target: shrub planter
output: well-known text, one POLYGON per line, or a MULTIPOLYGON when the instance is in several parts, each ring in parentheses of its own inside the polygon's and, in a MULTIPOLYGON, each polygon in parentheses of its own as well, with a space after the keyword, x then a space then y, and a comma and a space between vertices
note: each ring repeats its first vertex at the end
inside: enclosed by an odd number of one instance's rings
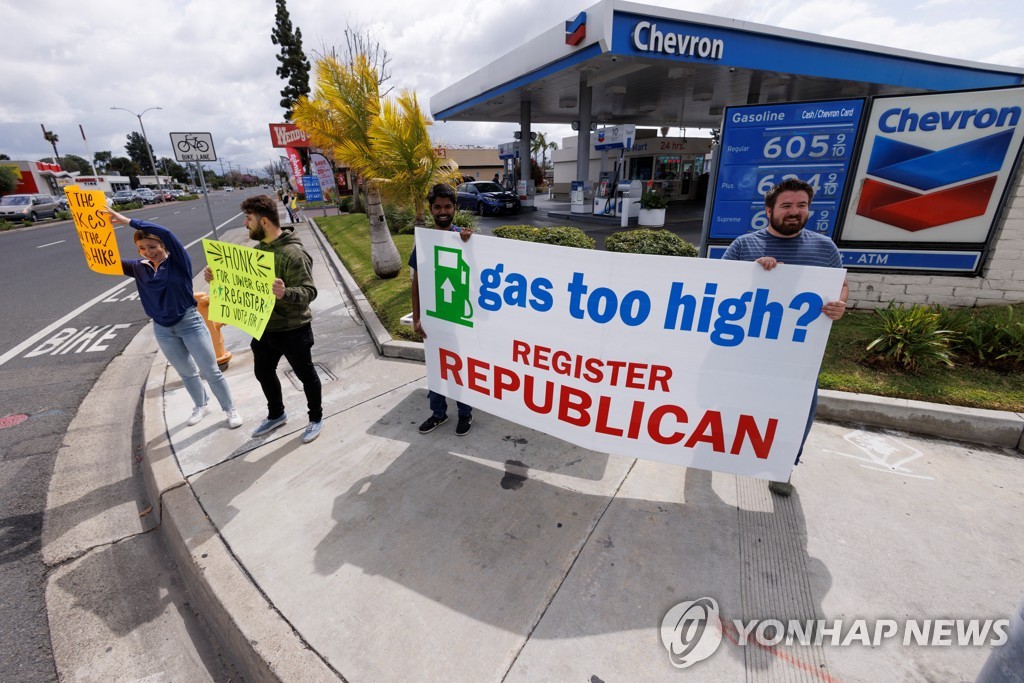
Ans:
POLYGON ((641 208, 639 214, 638 221, 638 225, 642 227, 664 227, 666 218, 666 208, 648 209, 641 208))

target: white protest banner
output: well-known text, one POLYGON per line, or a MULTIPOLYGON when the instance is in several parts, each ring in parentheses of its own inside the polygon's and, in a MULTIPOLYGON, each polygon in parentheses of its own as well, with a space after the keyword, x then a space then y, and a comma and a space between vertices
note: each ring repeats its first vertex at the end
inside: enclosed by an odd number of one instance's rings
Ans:
POLYGON ((422 324, 427 334, 425 345, 429 388, 448 397, 592 450, 766 479, 787 480, 803 435, 813 391, 831 322, 820 310, 825 302, 839 299, 845 270, 781 265, 769 272, 757 264, 688 258, 632 255, 550 246, 477 235, 463 243, 457 233, 417 228, 416 241, 422 324))

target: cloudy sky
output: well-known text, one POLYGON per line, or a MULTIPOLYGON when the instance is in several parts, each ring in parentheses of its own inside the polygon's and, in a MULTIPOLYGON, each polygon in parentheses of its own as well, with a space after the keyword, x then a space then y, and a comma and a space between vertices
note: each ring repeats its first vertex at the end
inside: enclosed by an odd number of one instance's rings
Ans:
MULTIPOLYGON (((39 159, 53 154, 41 135, 40 123, 59 135, 58 152, 88 156, 77 126, 83 125, 91 151, 109 150, 123 157, 127 133, 139 130, 136 116, 109 107, 122 107, 139 113, 150 107, 162 107, 144 114, 145 131, 158 156, 171 157, 169 131, 211 131, 219 158, 243 169, 264 169, 277 154, 270 144, 267 123, 284 120, 279 101, 283 82, 275 75, 277 47, 269 41, 275 13, 275 0, 0 0, 0 14, 4 19, 4 47, 0 52, 0 151, 15 159, 39 159)), ((307 55, 343 44, 346 24, 371 30, 391 54, 392 85, 415 90, 426 110, 431 95, 594 3, 590 0, 515 0, 503 2, 452 0, 437 3, 390 0, 354 3, 341 0, 288 0, 293 25, 301 29, 307 55), (422 12, 424 6, 436 6, 436 12, 422 12)), ((846 0, 839 2, 774 0, 653 0, 653 4, 967 60, 1024 67, 1024 18, 1010 0, 846 0)), ((494 145, 511 139, 512 124, 441 123, 431 129, 437 143, 494 145)), ((539 126, 540 130, 561 136, 567 127, 539 126)))

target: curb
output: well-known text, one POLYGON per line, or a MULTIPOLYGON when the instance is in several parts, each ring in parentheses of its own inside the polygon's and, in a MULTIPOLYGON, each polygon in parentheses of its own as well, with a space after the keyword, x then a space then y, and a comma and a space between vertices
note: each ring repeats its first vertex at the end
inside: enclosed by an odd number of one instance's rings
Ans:
POLYGON ((1024 452, 1024 414, 941 404, 863 394, 820 390, 817 417, 834 422, 866 424, 963 442, 1009 448, 1024 452))
POLYGON ((260 590, 235 557, 203 509, 189 481, 182 476, 168 437, 163 411, 163 391, 168 363, 161 355, 155 353, 143 395, 143 478, 165 545, 197 607, 210 628, 248 681, 316 681, 335 682, 342 680, 321 657, 306 645, 298 634, 260 590))
MULTIPOLYGON (((1024 413, 1017 413, 931 403, 919 401, 829 390, 820 390, 817 418, 835 422, 879 426, 930 436, 983 445, 1011 448, 1024 453, 1024 413)), ((307 219, 322 251, 350 297, 369 332, 381 356, 425 362, 422 343, 394 340, 381 323, 365 296, 315 223, 307 219)))

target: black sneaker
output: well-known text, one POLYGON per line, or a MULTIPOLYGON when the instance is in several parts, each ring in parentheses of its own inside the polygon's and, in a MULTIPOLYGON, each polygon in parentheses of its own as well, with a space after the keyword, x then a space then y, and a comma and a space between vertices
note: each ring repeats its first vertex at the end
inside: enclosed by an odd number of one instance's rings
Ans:
POLYGON ((441 425, 448 421, 446 415, 439 418, 434 416, 432 416, 422 423, 419 428, 419 433, 426 434, 431 432, 441 425))
POLYGON ((473 420, 472 415, 466 416, 459 416, 455 433, 458 436, 462 436, 466 434, 470 431, 473 420))

